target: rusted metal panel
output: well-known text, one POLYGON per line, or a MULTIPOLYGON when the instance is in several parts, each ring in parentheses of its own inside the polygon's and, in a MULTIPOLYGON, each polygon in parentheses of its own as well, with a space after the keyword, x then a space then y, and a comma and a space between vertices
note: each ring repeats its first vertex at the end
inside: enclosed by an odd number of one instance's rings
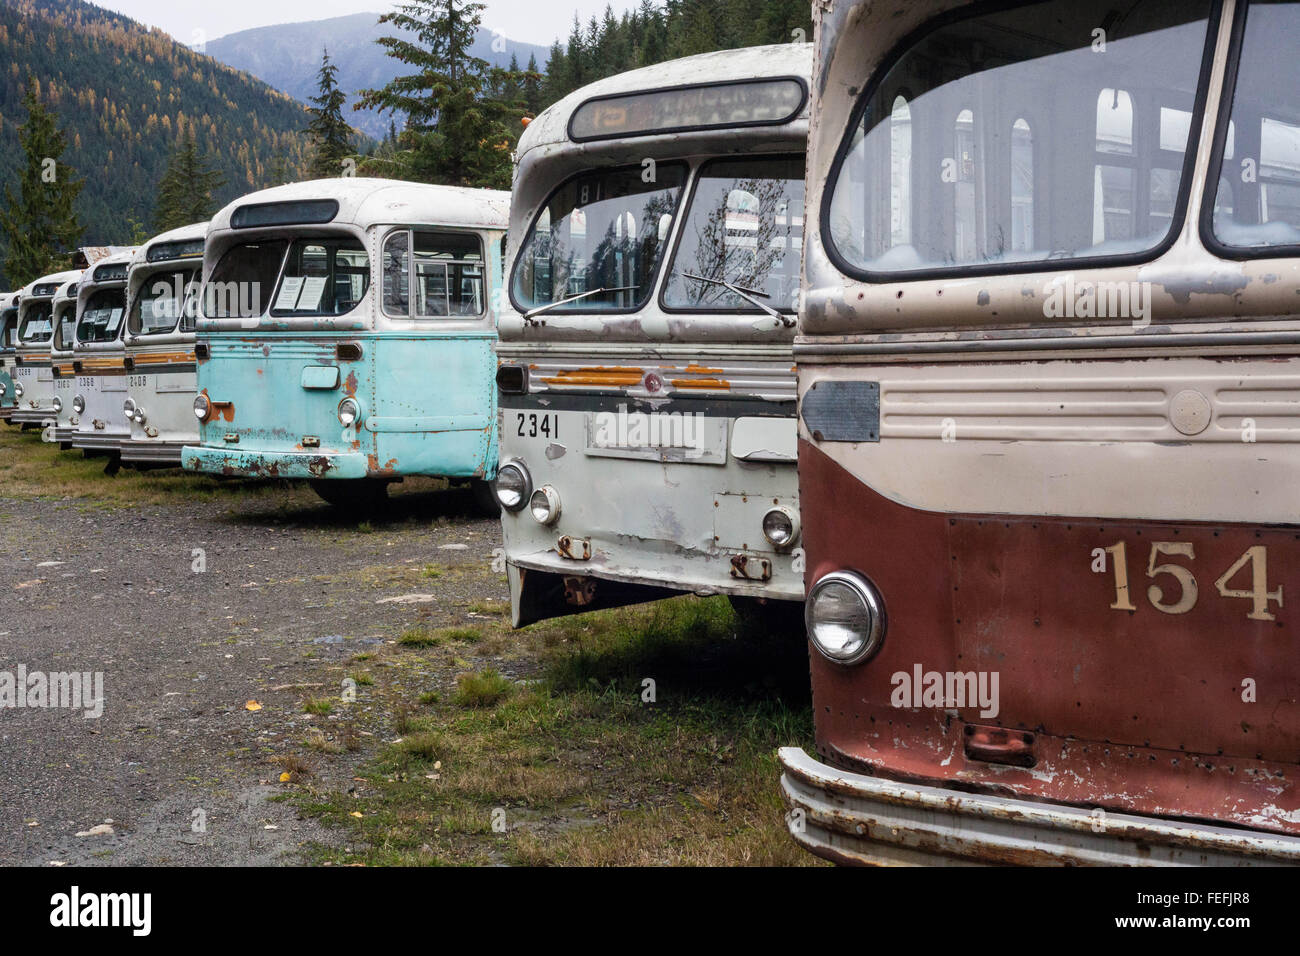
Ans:
POLYGON ((978 793, 970 793, 836 770, 818 762, 797 748, 781 748, 782 797, 792 812, 786 817, 793 838, 815 854, 838 863, 858 865, 974 865, 1205 866, 1300 865, 1300 838, 1121 813, 1112 813, 978 793))

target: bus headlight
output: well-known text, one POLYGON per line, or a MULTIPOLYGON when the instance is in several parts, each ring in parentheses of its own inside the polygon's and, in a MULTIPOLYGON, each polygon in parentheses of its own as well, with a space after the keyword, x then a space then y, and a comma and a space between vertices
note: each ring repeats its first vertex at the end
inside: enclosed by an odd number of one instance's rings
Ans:
POLYGON ((63 409, 63 404, 61 398, 55 396, 52 401, 52 407, 56 413, 61 413, 63 409))
POLYGON ((772 546, 779 550, 783 550, 792 546, 798 538, 800 530, 800 524, 797 512, 789 508, 778 506, 768 511, 764 516, 762 523, 763 534, 772 546))
POLYGON ((128 422, 133 420, 136 408, 136 404, 133 399, 128 398, 124 401, 123 408, 124 414, 128 422))
POLYGON ((4 383, 0 382, 0 398, 3 398, 7 393, 7 387, 4 383))
POLYGON ((138 425, 144 425, 147 420, 147 416, 145 410, 142 406, 135 406, 131 419, 138 425))
POLYGON ((841 664, 855 664, 867 659, 878 651, 883 641, 886 628, 885 609, 880 595, 873 584, 864 577, 854 572, 836 571, 819 578, 808 595, 805 613, 805 620, 809 638, 820 653, 830 661, 841 664))
POLYGON ((511 461, 501 467, 493 484, 496 496, 501 506, 508 511, 516 512, 522 509, 529 501, 532 487, 531 478, 522 462, 511 461))
POLYGON ((206 422, 211 414, 211 404, 207 394, 199 394, 194 400, 192 407, 196 419, 201 423, 206 422))
POLYGON ((348 428, 356 426, 361 418, 361 408, 359 403, 355 398, 347 397, 339 403, 337 411, 338 420, 343 427, 348 428))
POLYGON ((14 387, 15 391, 15 398, 22 398, 24 394, 24 389, 20 383, 15 383, 14 387))
POLYGON ((84 413, 85 409, 85 401, 83 396, 77 395, 79 396, 74 397, 73 404, 73 409, 75 413, 79 415, 84 413))
POLYGON ((552 525, 559 519, 561 508, 559 496, 552 486, 546 485, 533 492, 529 500, 530 511, 535 520, 544 525, 552 525))

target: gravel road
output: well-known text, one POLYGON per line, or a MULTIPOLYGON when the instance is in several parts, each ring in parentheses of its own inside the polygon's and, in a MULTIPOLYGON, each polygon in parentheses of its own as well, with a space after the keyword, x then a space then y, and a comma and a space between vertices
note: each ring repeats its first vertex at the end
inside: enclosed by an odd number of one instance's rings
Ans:
MULTIPOLYGON (((337 842, 339 835, 300 818, 287 803, 274 802, 280 770, 272 758, 301 740, 313 719, 301 710, 304 695, 338 695, 325 671, 370 646, 394 639, 420 615, 438 627, 462 620, 470 602, 508 598, 503 578, 491 570, 493 550, 501 545, 498 524, 474 515, 467 493, 448 491, 398 496, 383 519, 359 524, 300 494, 278 504, 262 497, 131 507, 85 499, 0 499, 0 864, 293 864, 303 842, 337 842), (103 715, 87 719, 84 709, 14 706, 32 701, 37 672, 103 674, 103 715), (26 695, 13 686, 22 667, 29 676, 26 695), (435 577, 425 568, 455 569, 435 577)), ((335 773, 345 776, 370 747, 335 762, 335 773)))

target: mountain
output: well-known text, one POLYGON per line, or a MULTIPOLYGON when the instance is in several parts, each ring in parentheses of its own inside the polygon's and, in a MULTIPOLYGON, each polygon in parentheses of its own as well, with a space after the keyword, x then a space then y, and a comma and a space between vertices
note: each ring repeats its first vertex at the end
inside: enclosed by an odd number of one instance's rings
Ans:
MULTIPOLYGON (((267 26, 233 33, 205 43, 204 53, 236 69, 245 71, 304 102, 317 93, 317 74, 325 48, 338 68, 339 87, 349 95, 344 116, 357 128, 378 140, 388 133, 390 117, 372 110, 352 112, 357 90, 379 88, 408 68, 389 56, 376 41, 384 35, 403 35, 391 25, 378 23, 381 13, 363 13, 315 21, 267 26)), ((546 66, 549 48, 498 38, 482 29, 471 49, 473 55, 501 68, 508 66, 513 54, 521 67, 526 66, 531 55, 535 55, 540 69, 546 66)))
POLYGON ((88 245, 123 245, 130 239, 129 218, 150 228, 156 186, 165 170, 169 153, 183 133, 193 130, 199 147, 227 181, 215 198, 219 205, 271 183, 276 166, 295 177, 305 158, 305 138, 299 134, 309 121, 302 104, 255 78, 184 47, 163 32, 79 0, 0 0, 0 65, 0 112, 0 182, 15 188, 21 158, 17 127, 26 119, 19 102, 29 74, 35 77, 42 101, 57 112, 57 121, 67 132, 69 146, 62 159, 86 180, 76 208, 87 228, 82 241, 88 245))

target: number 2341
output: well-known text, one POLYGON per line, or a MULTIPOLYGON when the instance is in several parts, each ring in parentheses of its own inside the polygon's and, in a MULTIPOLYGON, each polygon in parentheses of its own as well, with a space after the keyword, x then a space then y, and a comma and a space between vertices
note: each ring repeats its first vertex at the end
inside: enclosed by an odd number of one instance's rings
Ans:
MULTIPOLYGON (((1245 599, 1251 602, 1251 609, 1246 616, 1250 620, 1272 621, 1277 618, 1270 611, 1271 602, 1283 607, 1283 588, 1280 584, 1272 591, 1268 590, 1267 549, 1263 544, 1249 547, 1214 583, 1220 597, 1245 599), (1249 566, 1250 583, 1249 589, 1233 588, 1229 583, 1249 566)), ((1146 577, 1152 579, 1168 576, 1173 578, 1179 591, 1176 600, 1168 600, 1165 587, 1158 583, 1151 583, 1147 589, 1147 598, 1156 610, 1169 614, 1183 614, 1192 610, 1198 600, 1198 588, 1195 576, 1189 567, 1170 561, 1160 562, 1161 557, 1180 557, 1195 560, 1194 545, 1190 542, 1152 542, 1146 569, 1146 577)), ((1109 608, 1122 611, 1137 611, 1131 599, 1126 543, 1120 542, 1109 547, 1093 549, 1093 572, 1104 572, 1109 557, 1114 579, 1115 599, 1109 608)))

